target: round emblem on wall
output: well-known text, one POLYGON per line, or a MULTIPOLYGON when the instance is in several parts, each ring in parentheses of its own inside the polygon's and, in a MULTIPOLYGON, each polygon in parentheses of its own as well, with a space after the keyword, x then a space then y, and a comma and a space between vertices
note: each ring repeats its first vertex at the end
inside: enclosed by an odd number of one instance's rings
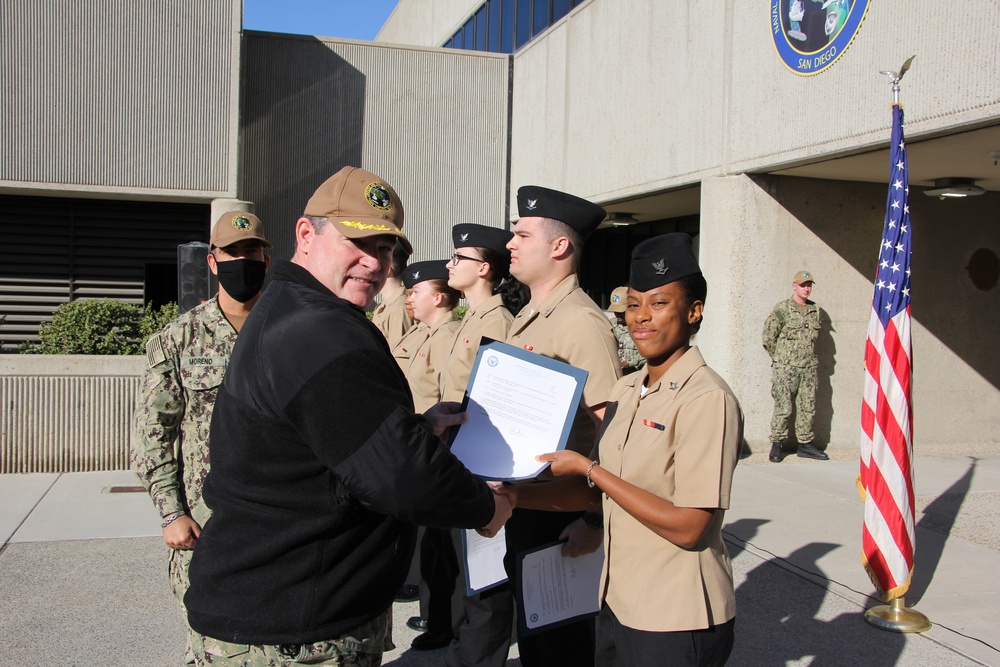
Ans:
POLYGON ((845 52, 855 37, 865 17, 870 0, 770 0, 770 24, 775 47, 785 66, 797 75, 808 76, 817 74, 827 69, 845 52))
POLYGON ((392 208, 392 201, 388 189, 383 185, 379 183, 370 183, 366 189, 366 196, 369 203, 373 207, 384 211, 392 208))
POLYGON ((246 217, 241 215, 237 215, 232 220, 232 224, 235 229, 242 231, 249 231, 253 226, 251 221, 246 217))

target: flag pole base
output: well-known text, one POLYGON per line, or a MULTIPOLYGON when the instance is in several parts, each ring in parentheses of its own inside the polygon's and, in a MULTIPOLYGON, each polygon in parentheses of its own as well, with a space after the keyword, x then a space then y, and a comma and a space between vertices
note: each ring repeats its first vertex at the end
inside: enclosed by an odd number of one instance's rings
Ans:
POLYGON ((905 607, 904 597, 894 598, 888 605, 881 605, 870 608, 865 613, 865 621, 883 630, 901 633, 922 633, 930 629, 932 625, 928 618, 922 613, 905 607))

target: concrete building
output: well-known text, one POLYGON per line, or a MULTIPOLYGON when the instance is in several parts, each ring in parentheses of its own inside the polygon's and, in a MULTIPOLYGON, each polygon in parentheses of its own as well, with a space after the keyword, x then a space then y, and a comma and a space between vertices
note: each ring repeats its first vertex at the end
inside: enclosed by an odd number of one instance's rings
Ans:
MULTIPOLYGON (((513 34, 524 35, 523 16, 544 29, 512 52, 510 203, 518 186, 532 182, 566 190, 599 202, 621 219, 595 235, 585 250, 583 282, 596 299, 625 278, 628 251, 643 238, 674 229, 695 233, 709 286, 705 326, 697 338, 710 363, 732 384, 747 414, 747 440, 758 447, 767 442, 771 407, 768 357, 759 343, 763 320, 777 301, 790 295, 790 276, 802 267, 818 276, 814 295, 832 324, 822 338, 817 442, 850 449, 858 441, 865 339, 887 192, 891 86, 879 70, 897 70, 910 55, 917 56, 902 82, 911 187, 915 448, 993 442, 1000 399, 1000 354, 988 339, 1000 324, 997 278, 1000 273, 1000 51, 982 46, 997 43, 1000 33, 990 1, 975 0, 957 13, 947 3, 917 7, 901 2, 839 1, 825 11, 842 13, 833 33, 813 43, 789 38, 789 3, 697 2, 490 0, 401 0, 376 40, 431 46, 467 44, 470 27, 474 45, 484 29, 490 46, 494 20, 513 20, 513 34), (941 178, 973 178, 985 195, 945 200, 922 195, 941 178)), ((800 31, 815 35, 825 25, 809 20, 821 4, 806 0, 800 31)))
POLYGON ((169 296, 178 243, 207 240, 213 210, 251 206, 266 223, 278 257, 291 255, 291 226, 315 186, 344 164, 358 164, 385 176, 400 191, 417 260, 448 256, 451 225, 468 220, 504 227, 516 218, 515 189, 528 182, 564 189, 604 205, 613 215, 587 246, 580 279, 598 302, 626 278, 630 248, 651 235, 677 230, 694 234, 710 287, 704 329, 697 339, 713 367, 729 380, 747 412, 747 438, 756 450, 766 441, 771 407, 768 360, 760 344, 761 324, 775 302, 789 295, 791 274, 804 267, 817 274, 815 297, 832 324, 822 339, 817 442, 852 449, 858 439, 864 341, 887 189, 891 86, 878 70, 897 69, 911 54, 917 57, 903 80, 914 234, 913 271, 915 446, 953 448, 996 440, 994 415, 1000 412, 1000 353, 987 341, 1000 322, 996 287, 1000 263, 1000 50, 1000 27, 990 0, 971 0, 957 13, 945 2, 915 9, 900 1, 836 0, 833 4, 803 0, 800 20, 792 27, 790 2, 648 2, 624 0, 401 0, 374 43, 241 31, 242 0, 179 0, 165 12, 163 4, 26 0, 0 8, 0 314, 0 342, 6 351, 30 338, 57 303, 103 295, 153 303, 169 296), (973 179, 984 195, 944 200, 922 194, 946 177, 973 179))

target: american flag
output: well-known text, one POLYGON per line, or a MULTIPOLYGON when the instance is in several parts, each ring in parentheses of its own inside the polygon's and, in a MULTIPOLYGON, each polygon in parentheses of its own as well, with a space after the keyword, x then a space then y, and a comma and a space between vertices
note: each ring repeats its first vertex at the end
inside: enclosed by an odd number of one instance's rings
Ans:
POLYGON ((912 469, 911 342, 910 288, 911 228, 908 204, 908 179, 901 105, 893 105, 890 182, 865 354, 866 369, 861 421, 862 426, 860 483, 865 500, 864 523, 862 542, 864 566, 884 601, 902 596, 909 587, 913 568, 914 546, 914 502, 912 469))

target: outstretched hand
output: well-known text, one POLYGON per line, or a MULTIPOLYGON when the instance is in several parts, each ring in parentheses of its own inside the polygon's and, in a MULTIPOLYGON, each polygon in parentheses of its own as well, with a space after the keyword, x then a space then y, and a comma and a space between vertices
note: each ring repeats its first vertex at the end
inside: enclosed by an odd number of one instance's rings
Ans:
POLYGON ((569 450, 562 450, 560 451, 547 453, 536 456, 536 460, 543 462, 551 462, 550 471, 556 477, 572 475, 586 475, 587 469, 590 465, 591 461, 580 454, 569 450))

